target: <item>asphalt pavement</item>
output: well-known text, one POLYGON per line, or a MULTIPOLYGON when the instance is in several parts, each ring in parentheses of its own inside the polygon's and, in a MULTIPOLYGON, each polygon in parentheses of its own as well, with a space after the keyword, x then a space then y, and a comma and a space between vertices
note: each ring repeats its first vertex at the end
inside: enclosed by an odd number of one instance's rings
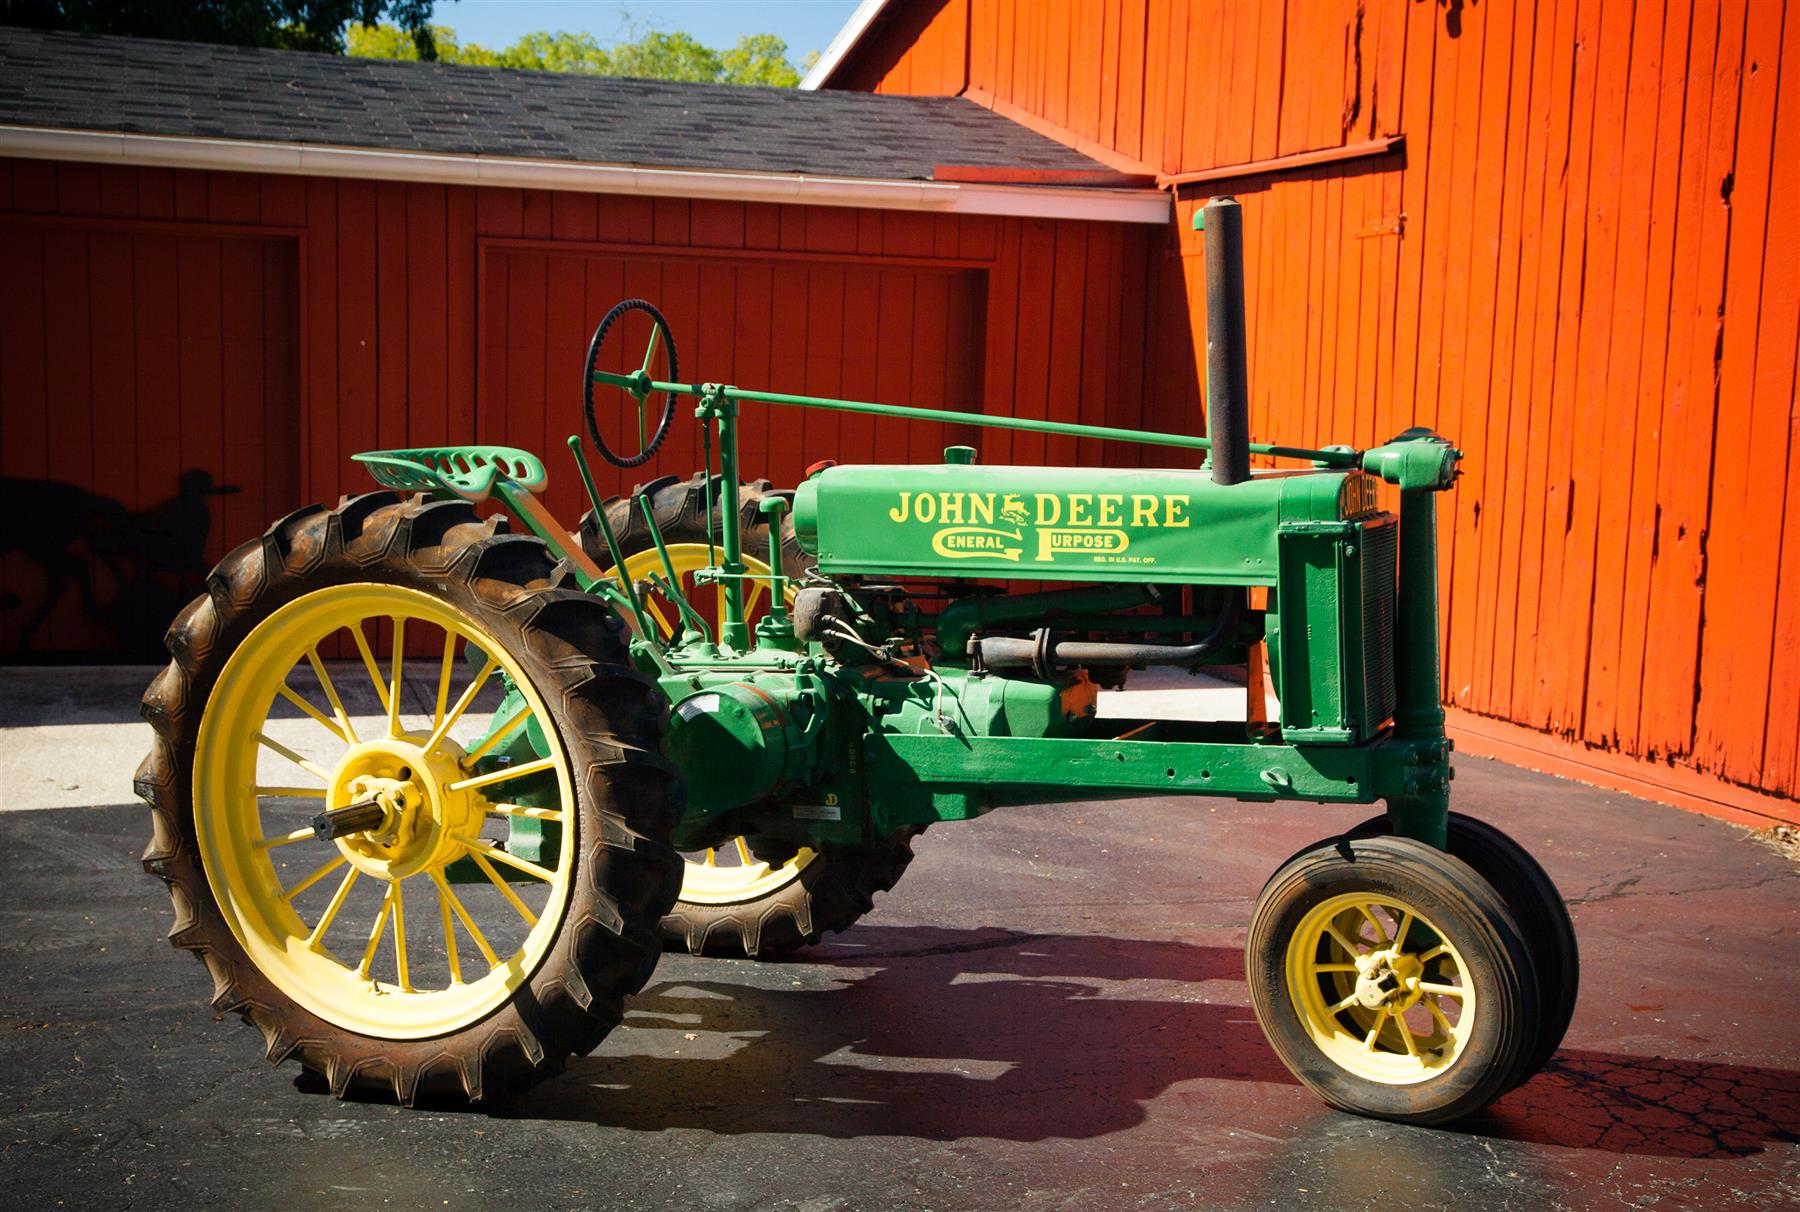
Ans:
POLYGON ((667 956, 617 1032, 559 1078, 499 1108, 403 1110, 381 1101, 339 1101, 293 1066, 270 1068, 250 1027, 212 1016, 203 968, 163 940, 173 916, 164 888, 137 867, 148 821, 125 782, 147 736, 131 710, 147 670, 0 673, 0 902, 0 1200, 15 1208, 281 1207, 835 1209, 1413 1208, 1758 1208, 1800 1203, 1800 881, 1792 861, 1739 827, 1478 759, 1458 759, 1457 808, 1497 823, 1531 847, 1569 898, 1583 949, 1582 993, 1565 1046, 1543 1073, 1477 1118, 1444 1131, 1379 1124, 1328 1110, 1285 1074, 1250 1014, 1240 955, 1252 898, 1273 867, 1299 846, 1357 822, 1368 810, 1157 799, 1003 810, 972 824, 938 826, 918 841, 918 860, 863 925, 782 963, 667 956))

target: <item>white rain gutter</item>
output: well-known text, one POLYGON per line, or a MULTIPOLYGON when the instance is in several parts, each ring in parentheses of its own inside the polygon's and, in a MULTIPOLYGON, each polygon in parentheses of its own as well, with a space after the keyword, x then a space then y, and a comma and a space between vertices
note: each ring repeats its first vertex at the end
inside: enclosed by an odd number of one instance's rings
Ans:
POLYGON ((823 86, 886 6, 888 0, 862 0, 799 84, 799 89, 813 91, 823 86))
POLYGON ((318 145, 54 129, 0 125, 0 155, 129 165, 575 191, 902 210, 1156 224, 1166 224, 1172 215, 1169 194, 1153 189, 1081 188, 873 179, 792 174, 656 168, 529 159, 366 149, 318 145))

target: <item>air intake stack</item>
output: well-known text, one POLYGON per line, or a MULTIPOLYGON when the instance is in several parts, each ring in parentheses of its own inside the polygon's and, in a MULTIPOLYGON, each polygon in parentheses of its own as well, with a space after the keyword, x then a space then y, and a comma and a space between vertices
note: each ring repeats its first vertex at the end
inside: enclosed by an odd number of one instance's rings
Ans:
POLYGON ((1214 197, 1207 202, 1196 217, 1196 226, 1203 231, 1206 279, 1207 401, 1212 479, 1225 486, 1249 480, 1248 389, 1244 305, 1242 214, 1240 204, 1231 197, 1214 197))

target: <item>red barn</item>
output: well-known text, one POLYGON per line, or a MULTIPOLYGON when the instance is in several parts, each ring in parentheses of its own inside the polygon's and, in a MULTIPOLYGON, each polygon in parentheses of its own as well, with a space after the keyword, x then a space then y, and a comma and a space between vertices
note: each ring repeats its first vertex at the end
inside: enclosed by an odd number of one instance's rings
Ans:
MULTIPOLYGON (((1791 240, 1800 166, 1800 2, 1717 2, 1232 0, 870 0, 798 93, 544 75, 107 39, 0 32, 0 462, 8 497, 0 637, 9 659, 89 659, 138 652, 206 562, 289 506, 358 485, 351 450, 448 439, 506 441, 548 452, 577 426, 577 366, 587 330, 613 298, 645 294, 666 306, 692 375, 828 394, 1188 431, 1202 426, 1197 351, 1205 329, 1192 209, 1210 193, 1235 193, 1247 206, 1254 436, 1369 443, 1417 420, 1454 436, 1470 457, 1443 524, 1445 690, 1455 734, 1470 748, 1747 820, 1800 820, 1800 479, 1794 470, 1800 259, 1791 240)), ((746 437, 748 465, 789 481, 812 459, 933 458, 942 435, 894 423, 770 413, 746 437)), ((1146 451, 990 432, 988 461, 1139 461, 1146 451)), ((645 474, 686 474, 699 464, 687 426, 645 474)), ((552 505, 572 516, 579 501, 567 474, 554 481, 552 505)))
POLYGON ((970 98, 1126 172, 1149 173, 1177 195, 1177 216, 1151 257, 1145 389, 1154 425, 1182 427, 1196 411, 1192 350, 1204 338, 1200 245, 1187 220, 1207 195, 1233 192, 1246 206, 1253 435, 1267 440, 1373 442, 1416 420, 1454 437, 1469 457, 1441 522, 1445 697, 1462 747, 1761 823, 1800 820, 1800 413, 1795 401, 1800 296, 1800 4, 1793 0, 1467 0, 1065 0, 867 0, 806 82, 808 87, 970 98))

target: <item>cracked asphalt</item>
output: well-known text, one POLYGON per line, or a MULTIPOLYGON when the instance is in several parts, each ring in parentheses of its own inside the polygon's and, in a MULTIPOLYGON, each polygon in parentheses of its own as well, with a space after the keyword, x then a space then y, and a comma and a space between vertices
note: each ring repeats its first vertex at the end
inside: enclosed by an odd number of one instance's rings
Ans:
MULTIPOLYGON (((87 733, 67 781, 98 805, 0 812, 0 1184, 12 1208, 328 1207, 698 1209, 1122 1209, 1166 1206, 1517 1209, 1767 1207, 1800 1204, 1800 878, 1789 860, 1728 824, 1477 759, 1458 760, 1457 808, 1501 824, 1537 853, 1570 899, 1583 951, 1582 993, 1565 1046, 1544 1072, 1479 1118, 1442 1131, 1373 1123, 1325 1109, 1282 1070, 1252 1020, 1242 976, 1243 928, 1260 883, 1295 848, 1360 821, 1367 810, 1154 799, 1009 810, 926 834, 906 878, 861 926, 785 963, 667 957, 616 1033, 561 1077, 502 1107, 479 1111, 338 1101, 294 1067, 269 1068, 249 1027, 212 1018, 203 968, 163 941, 173 915, 161 885, 138 870, 147 811, 83 776, 143 747, 143 733, 118 712, 87 733)), ((25 743, 12 710, 0 720, 0 749, 25 743)))

